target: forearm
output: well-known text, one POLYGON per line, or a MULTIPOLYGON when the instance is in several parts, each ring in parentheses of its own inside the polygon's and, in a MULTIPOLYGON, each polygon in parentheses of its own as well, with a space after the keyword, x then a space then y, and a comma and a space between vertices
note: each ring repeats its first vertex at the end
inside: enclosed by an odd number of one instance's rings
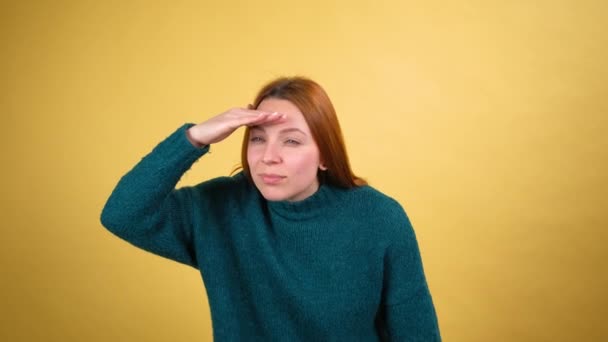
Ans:
POLYGON ((208 147, 198 148, 191 144, 186 135, 187 128, 192 125, 184 125, 155 147, 153 151, 147 155, 131 170, 121 178, 108 200, 102 212, 101 220, 104 226, 113 231, 122 231, 132 228, 136 223, 149 219, 149 215, 160 212, 164 203, 182 176, 198 158, 208 151, 208 147))
POLYGON ((386 341, 408 341, 441 342, 441 337, 436 313, 429 290, 425 285, 421 287, 419 294, 405 302, 388 306, 384 308, 386 321, 387 335, 386 341))

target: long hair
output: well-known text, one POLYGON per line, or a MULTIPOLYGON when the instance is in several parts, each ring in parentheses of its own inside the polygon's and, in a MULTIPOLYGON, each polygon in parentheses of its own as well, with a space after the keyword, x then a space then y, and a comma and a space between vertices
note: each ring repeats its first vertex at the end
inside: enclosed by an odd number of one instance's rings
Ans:
MULTIPOLYGON (((301 112, 310 129, 312 135, 319 149, 321 159, 328 170, 318 170, 318 179, 321 184, 329 184, 344 188, 350 188, 367 184, 365 180, 354 175, 351 169, 345 146, 343 137, 335 110, 327 94, 319 84, 307 78, 299 76, 295 77, 281 77, 270 82, 259 91, 251 107, 256 109, 265 98, 273 98, 287 100, 294 104, 301 112)), ((251 180, 250 170, 247 161, 247 153, 249 138, 249 127, 246 127, 241 152, 241 161, 244 174, 251 180)))

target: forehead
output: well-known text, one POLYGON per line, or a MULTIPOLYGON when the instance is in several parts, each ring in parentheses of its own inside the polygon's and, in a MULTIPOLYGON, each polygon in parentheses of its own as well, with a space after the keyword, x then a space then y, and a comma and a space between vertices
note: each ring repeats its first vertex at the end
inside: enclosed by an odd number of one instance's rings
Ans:
POLYGON ((301 112, 298 107, 288 100, 272 98, 268 98, 261 102, 257 109, 262 111, 271 112, 277 112, 286 115, 286 118, 279 123, 265 124, 260 126, 267 130, 281 130, 291 128, 297 128, 306 133, 309 134, 310 130, 301 112))

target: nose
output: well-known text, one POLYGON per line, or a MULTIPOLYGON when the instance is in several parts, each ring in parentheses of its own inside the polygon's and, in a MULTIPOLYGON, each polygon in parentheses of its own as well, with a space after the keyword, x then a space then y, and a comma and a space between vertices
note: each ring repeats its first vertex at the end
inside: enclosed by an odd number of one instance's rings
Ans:
POLYGON ((274 144, 270 143, 265 146, 264 153, 262 157, 262 162, 265 164, 273 164, 280 163, 281 159, 279 149, 279 147, 274 144))

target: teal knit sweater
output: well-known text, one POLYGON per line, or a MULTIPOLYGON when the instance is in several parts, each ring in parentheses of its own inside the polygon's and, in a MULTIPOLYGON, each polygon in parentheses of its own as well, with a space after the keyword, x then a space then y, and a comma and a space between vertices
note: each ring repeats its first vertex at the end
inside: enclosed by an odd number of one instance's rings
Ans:
POLYGON ((120 180, 104 207, 101 217, 102 224, 113 233, 134 245, 153 253, 199 269, 206 288, 211 311, 214 340, 222 341, 440 341, 437 318, 426 281, 414 232, 406 214, 397 202, 369 186, 346 189, 323 185, 311 197, 299 202, 268 202, 243 174, 213 179, 194 186, 174 189, 180 178, 209 148, 195 148, 186 138, 187 123, 169 136, 120 180))

